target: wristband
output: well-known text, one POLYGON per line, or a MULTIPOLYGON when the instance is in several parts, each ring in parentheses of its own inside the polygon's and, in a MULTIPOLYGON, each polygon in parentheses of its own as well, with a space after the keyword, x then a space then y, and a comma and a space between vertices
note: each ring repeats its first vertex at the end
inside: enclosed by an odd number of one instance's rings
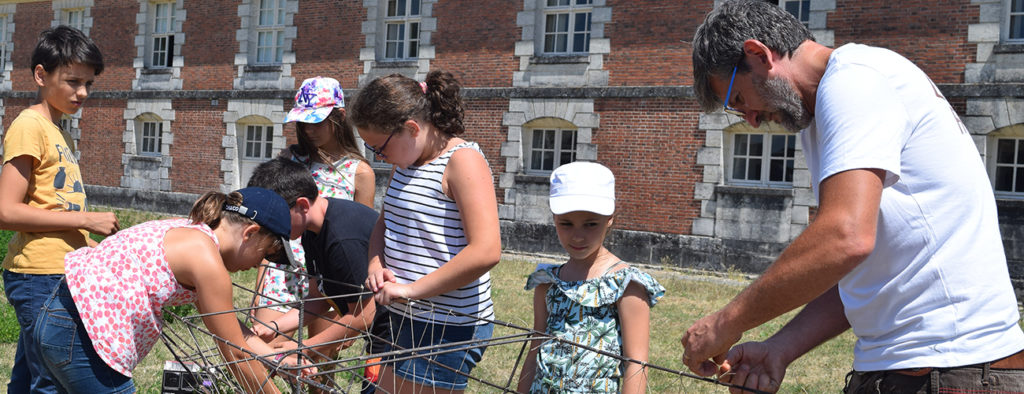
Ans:
POLYGON ((273 338, 277 338, 280 334, 279 326, 277 322, 272 320, 272 321, 269 322, 274 324, 274 332, 275 334, 273 338))

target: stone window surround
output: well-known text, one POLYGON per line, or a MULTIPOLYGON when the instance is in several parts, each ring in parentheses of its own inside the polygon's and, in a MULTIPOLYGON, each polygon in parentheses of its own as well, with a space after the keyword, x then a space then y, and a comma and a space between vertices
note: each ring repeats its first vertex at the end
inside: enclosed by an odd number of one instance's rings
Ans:
POLYGON ((289 90, 294 89, 295 79, 291 72, 291 68, 295 61, 295 54, 293 48, 293 42, 297 36, 297 29, 294 23, 294 17, 298 10, 299 4, 298 0, 286 0, 285 4, 284 27, 284 45, 281 64, 256 64, 256 58, 257 32, 256 27, 259 9, 259 0, 242 0, 238 7, 238 16, 240 20, 240 26, 236 33, 236 38, 239 52, 235 54, 234 64, 237 70, 233 83, 233 88, 238 90, 251 89, 282 89, 289 90), (271 74, 271 79, 261 78, 257 79, 257 74, 271 74))
MULTIPOLYGON (((705 131, 705 143, 698 151, 696 164, 703 167, 702 179, 694 185, 694 199, 701 202, 700 216, 694 219, 691 230, 692 235, 713 237, 716 233, 716 189, 720 187, 735 188, 726 185, 724 171, 725 149, 724 144, 726 132, 737 131, 748 132, 752 130, 741 118, 721 112, 709 114, 701 114, 698 128, 705 131)), ((800 142, 797 139, 796 147, 792 190, 793 202, 789 240, 794 239, 809 223, 810 208, 817 205, 816 198, 812 189, 810 176, 800 142)), ((755 190, 775 190, 772 188, 751 188, 755 190)))
POLYGON ((3 42, 0 43, 3 47, 2 58, 0 61, 2 68, 0 68, 0 91, 12 91, 11 73, 13 69, 13 63, 11 57, 11 53, 14 49, 13 35, 15 31, 14 15, 16 10, 16 4, 0 4, 0 15, 5 15, 6 35, 3 42))
POLYGON ((186 38, 182 28, 188 14, 183 5, 183 0, 169 0, 161 1, 139 0, 139 12, 136 16, 138 23, 138 33, 135 37, 136 51, 137 56, 133 59, 133 66, 135 70, 135 78, 132 82, 132 90, 181 90, 183 86, 181 71, 184 64, 184 57, 181 50, 186 38), (174 3, 173 13, 174 22, 172 28, 174 32, 174 43, 172 63, 172 67, 149 68, 150 47, 152 39, 150 24, 154 21, 150 5, 156 3, 174 3))
POLYGON ((363 0, 363 6, 367 11, 367 16, 361 27, 362 32, 365 36, 364 47, 360 49, 359 60, 363 62, 363 73, 358 76, 358 84, 361 88, 378 76, 399 72, 419 81, 423 81, 430 70, 431 61, 435 58, 435 47, 432 43, 432 35, 437 31, 437 18, 432 15, 433 6, 439 0, 421 0, 420 9, 420 24, 418 57, 414 59, 390 60, 384 60, 386 29, 384 17, 388 0, 363 0))
POLYGON ((175 112, 170 99, 157 99, 153 100, 133 99, 127 101, 124 113, 126 127, 123 134, 124 150, 122 157, 122 165, 126 171, 121 180, 121 187, 130 187, 130 170, 129 165, 132 160, 160 160, 158 178, 161 191, 171 191, 171 181, 169 177, 169 170, 172 164, 172 158, 170 154, 170 149, 174 142, 174 134, 171 126, 175 118, 175 112), (137 118, 145 114, 152 114, 163 121, 161 153, 159 157, 138 155, 137 139, 139 134, 136 129, 137 118))
POLYGON ((610 39, 605 37, 604 32, 605 24, 611 22, 612 8, 605 5, 607 0, 593 0, 591 17, 589 53, 568 55, 542 55, 543 39, 544 0, 523 0, 523 10, 517 13, 516 23, 522 30, 521 40, 515 43, 514 54, 519 60, 519 69, 513 72, 513 87, 550 86, 551 82, 546 83, 533 81, 534 74, 544 74, 553 72, 566 64, 581 64, 585 68, 581 76, 568 76, 562 81, 553 83, 558 86, 608 86, 609 72, 603 69, 604 55, 610 53, 610 39))
POLYGON ((63 12, 67 9, 83 9, 82 31, 87 37, 93 24, 93 19, 91 13, 91 9, 94 5, 94 0, 53 0, 51 6, 55 16, 51 22, 51 27, 55 27, 61 24, 63 20, 63 12))
MULTIPOLYGON (((82 109, 80 108, 75 113, 63 115, 69 117, 70 122, 70 126, 68 130, 66 130, 72 138, 75 145, 75 151, 76 159, 80 159, 81 149, 80 150, 81 130, 79 124, 82 114, 82 109)), ((0 120, 2 120, 1 116, 0 120)))
MULTIPOLYGON (((515 211, 517 205, 515 184, 519 181, 527 179, 524 172, 522 135, 524 125, 532 121, 543 118, 555 118, 567 121, 577 128, 576 160, 581 161, 597 161, 597 146, 592 143, 593 130, 600 126, 600 115, 594 112, 594 99, 524 99, 514 98, 509 101, 509 111, 503 115, 502 125, 508 129, 506 141, 502 145, 500 154, 505 160, 505 172, 499 174, 498 189, 504 189, 504 203, 499 205, 499 218, 504 219, 516 219, 515 211)), ((529 176, 528 178, 544 178, 539 176, 529 176)))
POLYGON ((283 134, 283 123, 276 120, 283 120, 287 112, 284 107, 282 101, 277 99, 229 100, 227 104, 228 109, 223 114, 223 120, 225 124, 225 134, 222 140, 222 147, 224 151, 224 156, 221 161, 221 170, 223 174, 223 182, 221 186, 221 191, 226 193, 242 187, 240 179, 240 164, 239 143, 240 131, 244 129, 244 125, 249 124, 248 119, 263 119, 254 123, 270 125, 273 133, 272 150, 276 153, 286 148, 286 140, 283 134))

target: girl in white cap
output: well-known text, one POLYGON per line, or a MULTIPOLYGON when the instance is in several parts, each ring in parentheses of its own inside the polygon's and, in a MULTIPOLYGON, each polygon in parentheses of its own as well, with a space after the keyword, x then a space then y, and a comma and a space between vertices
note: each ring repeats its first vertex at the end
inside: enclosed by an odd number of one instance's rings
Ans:
POLYGON ((227 194, 216 192, 206 193, 196 201, 187 219, 173 219, 150 221, 118 232, 93 247, 86 247, 68 253, 65 258, 65 277, 43 305, 32 335, 47 369, 63 392, 134 392, 132 371, 159 339, 163 325, 162 308, 193 303, 203 315, 202 320, 217 340, 217 345, 231 372, 246 392, 278 393, 261 360, 255 359, 254 354, 273 354, 273 350, 242 327, 233 312, 231 273, 256 267, 263 258, 278 259, 283 251, 283 239, 291 233, 289 208, 283 198, 267 189, 246 188, 227 194))
POLYGON ((534 289, 534 329, 556 338, 534 340, 520 377, 518 391, 536 393, 567 392, 604 392, 645 393, 647 380, 646 371, 641 363, 627 362, 571 345, 580 344, 641 362, 648 361, 650 308, 664 295, 665 290, 653 277, 623 262, 602 245, 613 223, 615 207, 614 176, 610 170, 600 164, 588 162, 574 162, 559 167, 551 174, 549 202, 559 240, 569 256, 569 261, 559 266, 543 268, 530 275, 525 290, 534 289))

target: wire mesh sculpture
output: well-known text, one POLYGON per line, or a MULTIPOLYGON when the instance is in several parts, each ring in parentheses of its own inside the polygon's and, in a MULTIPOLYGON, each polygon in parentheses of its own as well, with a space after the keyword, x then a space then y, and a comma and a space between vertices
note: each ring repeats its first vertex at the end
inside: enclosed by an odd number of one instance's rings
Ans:
MULTIPOLYGON (((357 337, 340 339, 316 345, 339 345, 343 350, 334 358, 305 344, 301 328, 291 334, 278 331, 268 323, 255 319, 250 311, 267 306, 238 308, 229 312, 252 325, 263 324, 293 343, 295 349, 262 355, 254 354, 211 333, 201 322, 203 314, 181 315, 167 310, 164 315, 180 324, 166 325, 161 338, 175 360, 165 367, 163 392, 241 393, 246 391, 233 378, 229 370, 254 359, 261 361, 271 373, 267 379, 281 378, 275 384, 285 392, 359 393, 376 388, 363 374, 364 369, 396 361, 415 358, 426 358, 430 363, 466 377, 471 382, 468 391, 515 393, 518 384, 519 370, 533 340, 558 341, 566 345, 612 357, 621 361, 644 364, 647 374, 663 373, 682 378, 694 379, 726 387, 743 389, 755 393, 764 392, 665 367, 630 359, 496 319, 481 319, 495 325, 494 337, 484 339, 413 348, 401 348, 390 339, 362 330, 357 337), (498 372, 482 373, 477 369, 470 375, 431 360, 433 356, 469 348, 511 347, 515 349, 508 354, 517 354, 514 359, 501 360, 502 366, 494 369, 498 372), (215 341, 225 342, 234 349, 248 353, 249 358, 226 364, 219 353, 215 341), (353 346, 367 341, 382 341, 388 343, 392 351, 372 355, 368 352, 369 346, 353 346), (276 362, 280 355, 294 355, 303 359, 304 365, 284 365, 276 362)), ((421 301, 406 300, 420 305, 418 309, 464 317, 468 315, 421 301)), ((235 289, 251 297, 269 297, 244 284, 234 283, 235 289)), ((286 306, 304 310, 305 303, 329 298, 307 298, 286 306)), ((322 314, 312 314, 314 318, 325 319, 336 325, 345 325, 322 314)), ((353 288, 352 295, 364 296, 370 293, 361 288, 353 288)), ((299 313, 299 327, 306 327, 304 320, 307 313, 299 313)), ((287 305, 279 300, 271 299, 275 305, 287 305)), ((329 278, 316 277, 320 281, 332 282, 329 278)), ((304 272, 288 271, 298 275, 309 275, 304 272)), ((266 265, 264 269, 278 269, 266 265)), ((390 394, 377 389, 377 393, 390 394)))

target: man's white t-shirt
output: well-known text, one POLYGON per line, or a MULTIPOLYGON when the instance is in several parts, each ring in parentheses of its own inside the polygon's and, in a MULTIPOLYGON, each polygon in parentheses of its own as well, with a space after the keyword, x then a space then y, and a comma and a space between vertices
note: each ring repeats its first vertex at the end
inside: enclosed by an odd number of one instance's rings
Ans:
POLYGON ((991 186, 974 141, 947 101, 924 72, 900 55, 885 49, 849 43, 833 51, 818 88, 814 123, 800 134, 816 194, 821 181, 836 173, 857 169, 880 169, 885 171, 875 246, 871 255, 838 283, 847 318, 858 339, 855 348, 854 370, 864 371, 969 365, 999 359, 1024 349, 1024 332, 1018 327, 1019 314, 1004 255, 991 186))

